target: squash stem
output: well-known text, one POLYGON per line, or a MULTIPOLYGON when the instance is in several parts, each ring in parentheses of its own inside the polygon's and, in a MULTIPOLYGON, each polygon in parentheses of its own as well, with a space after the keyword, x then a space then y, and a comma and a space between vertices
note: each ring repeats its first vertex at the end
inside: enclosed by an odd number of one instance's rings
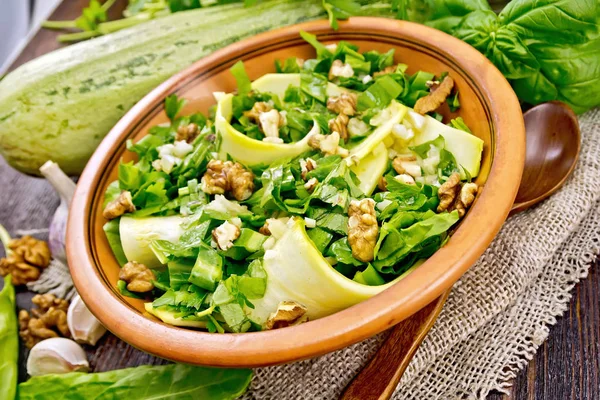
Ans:
POLYGON ((49 29, 65 29, 76 28, 75 20, 71 21, 51 21, 50 20, 42 22, 41 26, 44 28, 49 29))
POLYGON ((154 13, 140 13, 131 17, 125 18, 118 20, 100 23, 97 29, 99 33, 103 34, 107 34, 121 30, 138 24, 149 20, 154 17, 154 13))
POLYGON ((82 32, 73 33, 69 34, 65 34, 58 36, 57 40, 62 43, 65 43, 79 41, 89 39, 101 35, 101 33, 97 31, 84 31, 82 32))

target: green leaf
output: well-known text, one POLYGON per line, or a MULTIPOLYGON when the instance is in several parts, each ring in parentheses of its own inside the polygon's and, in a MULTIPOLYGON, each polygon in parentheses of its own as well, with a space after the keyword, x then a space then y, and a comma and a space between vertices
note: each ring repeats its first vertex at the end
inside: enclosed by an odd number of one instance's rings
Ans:
POLYGON ((33 377, 26 382, 19 384, 18 391, 18 400, 63 400, 84 399, 88 400, 127 399, 171 399, 178 398, 216 400, 234 399, 242 395, 246 390, 252 378, 252 371, 247 369, 222 369, 202 367, 195 367, 183 364, 170 364, 161 366, 144 366, 98 373, 73 373, 48 375, 33 377))
POLYGON ((348 243, 347 237, 344 237, 331 244, 327 254, 328 255, 336 258, 337 261, 343 264, 358 266, 363 265, 363 263, 352 256, 352 251, 348 243))
POLYGON ((351 16, 355 15, 359 15, 361 8, 360 4, 353 0, 323 0, 323 6, 327 12, 330 24, 333 29, 336 30, 338 29, 338 19, 343 20, 347 19, 351 16))
POLYGON ((394 10, 398 12, 397 18, 417 22, 424 23, 435 28, 443 31, 449 33, 463 20, 463 17, 468 16, 471 12, 479 10, 491 10, 491 8, 486 0, 395 0, 393 3, 394 10))
POLYGON ((363 53, 365 60, 370 62, 371 68, 371 74, 382 70, 394 64, 394 59, 395 49, 390 49, 385 53, 381 54, 377 51, 374 50, 363 53))
POLYGON ((213 292, 223 277, 223 260, 216 250, 209 247, 202 247, 199 250, 197 259, 190 276, 188 280, 192 283, 202 288, 213 292))
POLYGON ((309 237, 321 253, 324 253, 327 247, 333 238, 333 234, 330 233, 318 227, 312 229, 306 230, 309 237))
POLYGON ((584 44, 566 45, 547 43, 532 43, 529 47, 541 64, 541 69, 531 76, 521 79, 512 81, 513 88, 520 99, 528 103, 535 104, 547 101, 558 100, 565 102, 577 112, 580 113, 600 104, 600 91, 595 89, 600 85, 600 54, 597 50, 600 46, 600 32, 595 38, 584 44))
POLYGON ((167 0, 168 6, 171 12, 175 13, 176 12, 188 10, 192 9, 201 8, 200 0, 167 0))
POLYGON ((177 115, 181 110, 186 103, 186 99, 179 99, 176 94, 171 94, 165 98, 165 112, 168 118, 172 121, 174 121, 177 115))
POLYGON ((329 212, 325 214, 316 220, 316 225, 321 228, 331 232, 336 233, 343 235, 347 235, 348 216, 338 213, 329 212))
POLYGON ((448 231, 459 219, 457 211, 450 213, 445 213, 439 214, 429 213, 430 217, 415 223, 406 229, 391 230, 382 244, 375 260, 372 264, 379 272, 386 273, 397 273, 393 266, 398 262, 403 259, 410 253, 415 250, 420 251, 424 242, 435 236, 438 236, 448 231))
POLYGON ((353 278, 354 281, 367 285, 372 286, 376 286, 380 285, 385 284, 385 281, 374 267, 370 263, 364 271, 357 271, 353 278))
POLYGON ((304 31, 300 31, 300 35, 303 39, 314 47, 316 51, 318 59, 330 58, 334 56, 323 44, 318 41, 316 36, 304 31))
POLYGON ((118 280, 117 283, 117 287, 119 291, 120 294, 127 297, 138 299, 142 299, 144 297, 143 296, 137 293, 129 291, 126 287, 128 283, 122 280, 118 280))
POLYGON ((119 181, 119 186, 121 190, 128 190, 133 192, 139 188, 142 183, 142 173, 139 168, 139 167, 133 164, 133 161, 126 163, 120 162, 118 171, 119 181))
POLYGON ((121 242, 119 227, 119 223, 120 219, 119 218, 109 221, 103 225, 103 229, 107 238, 110 247, 116 259, 120 266, 124 266, 128 261, 123 249, 121 242))
POLYGON ((454 94, 450 95, 447 99, 447 103, 451 112, 455 112, 460 108, 459 95, 459 93, 457 89, 454 94))
POLYGON ((103 204, 103 208, 106 208, 107 204, 114 200, 118 198, 121 192, 120 186, 118 180, 117 180, 110 183, 105 193, 103 204))
POLYGON ((219 306, 219 312, 225 321, 229 329, 233 332, 238 333, 247 331, 250 327, 250 323, 241 305, 236 303, 231 303, 219 306))
POLYGON ((363 74, 368 75, 371 70, 371 63, 357 57, 353 56, 346 55, 345 62, 349 64, 352 68, 355 74, 356 75, 363 74))
POLYGON ((181 287, 177 290, 169 289, 161 296, 153 301, 152 305, 155 308, 166 306, 184 307, 193 309, 200 310, 207 295, 206 291, 194 285, 186 284, 181 287))
POLYGON ((395 80, 388 74, 377 78, 374 83, 364 92, 358 95, 357 104, 357 108, 359 111, 363 111, 371 109, 381 109, 387 107, 393 99, 397 98, 403 91, 404 87, 395 80))
POLYGON ((457 118, 452 119, 448 125, 453 127, 454 128, 467 132, 472 134, 472 132, 461 117, 457 117, 457 118))
POLYGON ((169 283, 171 288, 178 291, 181 286, 188 284, 190 275, 195 263, 195 259, 185 258, 181 258, 176 260, 167 262, 167 266, 169 275, 169 283))
POLYGON ((236 81, 238 90, 237 93, 238 96, 244 96, 251 92, 252 88, 251 87, 251 81, 246 72, 244 65, 242 61, 238 61, 237 63, 232 66, 230 70, 236 81))
POLYGON ((75 26, 84 31, 93 31, 97 29, 98 23, 103 22, 107 20, 107 16, 106 11, 100 4, 97 0, 90 0, 89 6, 83 9, 82 15, 75 20, 75 26))
POLYGON ((300 87, 302 92, 314 98, 320 102, 325 104, 327 97, 327 89, 328 81, 326 77, 322 75, 312 72, 303 70, 301 74, 301 80, 300 87))
POLYGON ((298 73, 300 72, 300 68, 298 64, 298 59, 295 57, 290 57, 286 59, 285 60, 283 64, 279 60, 275 60, 275 65, 277 74, 278 73, 298 73))
POLYGON ((11 280, 11 274, 4 277, 3 287, 0 293, 0 352, 3 356, 0 360, 0 391, 0 398, 5 399, 14 399, 17 385, 18 368, 17 364, 18 360, 19 345, 18 332, 18 325, 16 311, 15 290, 11 280))
POLYGON ((541 0, 537 1, 521 0, 513 0, 503 9, 499 16, 500 22, 523 38, 555 44, 577 44, 584 43, 594 36, 597 31, 599 8, 598 0, 541 0))

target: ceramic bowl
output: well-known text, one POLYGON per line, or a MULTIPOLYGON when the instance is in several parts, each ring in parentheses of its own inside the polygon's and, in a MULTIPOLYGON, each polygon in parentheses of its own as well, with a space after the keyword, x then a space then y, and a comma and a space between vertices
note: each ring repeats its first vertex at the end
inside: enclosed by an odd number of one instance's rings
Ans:
POLYGON ((138 348, 161 357, 182 362, 214 366, 247 367, 271 365, 313 357, 347 346, 379 333, 418 311, 455 283, 485 250, 499 230, 509 212, 515 198, 523 170, 525 149, 524 125, 518 100, 505 78, 484 56, 466 43, 434 29, 403 21, 363 17, 342 22, 337 32, 332 30, 327 21, 310 22, 262 34, 229 46, 199 61, 166 81, 146 96, 121 119, 96 150, 80 178, 70 213, 67 242, 68 258, 76 288, 91 311, 111 332, 138 348), (299 37, 300 30, 316 33, 321 41, 329 43, 345 40, 359 45, 362 51, 374 49, 382 52, 396 48, 396 61, 408 64, 410 74, 420 69, 438 74, 448 70, 460 92, 461 107, 458 113, 450 113, 446 107, 442 111, 446 118, 461 116, 476 135, 485 141, 481 172, 476 182, 484 187, 477 200, 445 246, 401 281, 369 300, 328 317, 285 329, 239 334, 215 334, 167 325, 145 313, 142 301, 121 296, 116 286, 119 268, 103 233, 102 202, 106 186, 116 178, 119 161, 134 159, 126 149, 126 140, 143 138, 149 127, 168 121, 163 109, 163 99, 172 92, 189 100, 184 112, 199 111, 206 112, 214 102, 212 91, 235 91, 236 84, 228 69, 238 60, 243 60, 251 80, 274 71, 274 60, 294 56, 305 59, 314 57, 314 49, 299 37))

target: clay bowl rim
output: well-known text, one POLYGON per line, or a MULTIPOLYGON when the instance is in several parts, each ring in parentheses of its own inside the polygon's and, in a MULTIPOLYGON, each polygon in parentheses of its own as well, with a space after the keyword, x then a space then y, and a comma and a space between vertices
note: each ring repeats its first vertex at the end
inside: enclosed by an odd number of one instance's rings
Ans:
POLYGON ((82 298, 92 312, 114 334, 136 347, 161 357, 181 362, 226 367, 256 367, 295 361, 325 354, 368 338, 411 316, 453 285, 483 253, 503 224, 515 199, 524 165, 525 149, 525 129, 519 102, 506 79, 483 55, 469 45, 440 31, 409 22, 369 17, 356 17, 341 23, 338 31, 332 31, 327 20, 304 23, 261 34, 229 46, 206 57, 164 82, 138 102, 112 129, 94 153, 81 176, 71 207, 67 235, 67 251, 72 276, 82 298), (163 103, 165 96, 182 88, 196 77, 228 61, 243 58, 268 44, 296 40, 301 30, 321 35, 353 35, 398 37, 426 44, 447 62, 461 69, 479 92, 492 130, 492 163, 486 184, 477 201, 447 244, 422 265, 398 283, 371 299, 327 317, 289 328, 278 330, 237 334, 215 334, 171 326, 137 312, 124 302, 102 278, 92 256, 89 219, 96 189, 123 137, 128 136, 145 114, 163 103))

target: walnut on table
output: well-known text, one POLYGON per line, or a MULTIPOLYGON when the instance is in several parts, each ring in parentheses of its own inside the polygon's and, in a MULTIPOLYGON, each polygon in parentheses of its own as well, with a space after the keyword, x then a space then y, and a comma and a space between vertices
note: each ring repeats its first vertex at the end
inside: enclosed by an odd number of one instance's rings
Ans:
POLYGON ((122 267, 119 273, 119 279, 125 281, 127 284, 126 288, 130 291, 135 292, 142 293, 151 291, 154 287, 153 281, 157 279, 156 278, 152 270, 143 264, 132 261, 130 261, 122 267))
POLYGON ((379 231, 375 209, 375 201, 369 197, 361 200, 352 200, 349 206, 348 213, 348 242, 352 250, 353 257, 362 262, 368 262, 373 260, 374 256, 374 251, 379 231))
POLYGON ((135 211, 135 205, 133 204, 131 192, 127 191, 122 191, 118 197, 114 200, 108 203, 103 211, 103 217, 108 220, 112 220, 126 213, 130 213, 135 211))
POLYGON ((10 251, 7 257, 0 259, 0 276, 12 275, 12 283, 16 286, 37 280, 41 273, 41 269, 45 268, 49 265, 51 256, 49 248, 46 242, 34 238, 28 235, 17 239, 13 239, 7 244, 10 251))
POLYGON ((19 334, 26 346, 30 348, 44 339, 62 336, 67 338, 71 336, 67 321, 67 313, 69 305, 68 301, 58 298, 51 294, 35 295, 32 301, 38 308, 32 308, 31 313, 25 310, 20 310, 18 315, 19 327, 19 334))
POLYGON ((16 286, 22 285, 37 280, 41 273, 39 268, 29 264, 20 256, 13 253, 7 257, 0 259, 0 275, 5 276, 11 273, 12 280, 12 284, 16 286))
POLYGON ((20 256, 27 262, 32 265, 42 268, 46 268, 49 264, 51 256, 49 247, 45 241, 39 240, 28 235, 27 235, 17 239, 12 239, 7 246, 16 254, 20 256))
POLYGON ((241 164, 229 161, 211 160, 208 164, 206 172, 201 180, 201 190, 208 194, 224 194, 228 191, 237 201, 242 201, 247 199, 252 195, 254 188, 254 174, 250 171, 246 170, 241 164))

